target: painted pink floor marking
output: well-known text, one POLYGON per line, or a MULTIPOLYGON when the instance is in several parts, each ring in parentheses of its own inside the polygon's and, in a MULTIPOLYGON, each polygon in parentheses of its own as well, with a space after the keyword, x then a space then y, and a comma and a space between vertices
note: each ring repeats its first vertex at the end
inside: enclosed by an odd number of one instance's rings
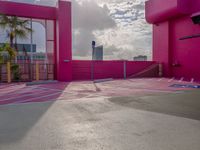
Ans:
MULTIPOLYGON (((162 79, 154 78, 148 79, 140 79, 120 80, 116 80, 94 84, 94 83, 89 81, 75 82, 67 83, 61 82, 52 84, 40 85, 29 86, 25 86, 25 84, 21 84, 3 85, 0 89, 0 105, 13 104, 26 103, 41 102, 61 100, 73 100, 83 98, 88 98, 93 97, 93 98, 101 96, 109 97, 122 96, 129 96, 133 95, 135 96, 160 93, 173 93, 180 92, 186 90, 191 90, 189 89, 180 89, 169 87, 170 85, 178 83, 180 84, 178 80, 173 80, 166 78, 160 78, 162 79)), ((181 84, 190 84, 192 83, 183 81, 181 84)), ((192 85, 200 85, 194 83, 192 85)))

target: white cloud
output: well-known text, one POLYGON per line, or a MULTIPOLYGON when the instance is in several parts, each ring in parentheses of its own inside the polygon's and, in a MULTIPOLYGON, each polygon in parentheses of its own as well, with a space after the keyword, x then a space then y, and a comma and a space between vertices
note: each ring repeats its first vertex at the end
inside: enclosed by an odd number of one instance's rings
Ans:
POLYGON ((78 56, 83 56, 91 59, 91 41, 94 40, 98 40, 94 33, 94 31, 103 31, 106 29, 115 28, 116 24, 114 20, 109 16, 109 11, 107 7, 100 7, 96 2, 92 1, 84 1, 81 3, 79 3, 75 1, 72 2, 73 8, 73 25, 74 29, 73 42, 73 53, 75 57, 74 58, 78 56))
POLYGON ((102 6, 106 4, 110 11, 111 18, 115 19, 115 20, 117 24, 117 28, 113 29, 105 30, 103 34, 100 32, 96 32, 96 36, 98 37, 98 41, 103 43, 107 47, 109 47, 109 45, 114 45, 117 49, 115 55, 112 56, 113 60, 118 58, 123 59, 131 59, 135 56, 140 55, 147 55, 151 60, 151 42, 152 38, 151 33, 151 26, 147 24, 144 18, 144 12, 145 14, 144 5, 144 1, 136 0, 129 1, 123 0, 118 0, 116 3, 116 0, 111 1, 113 2, 106 3, 102 3, 102 6), (118 50, 121 49, 120 51, 118 50))
MULTIPOLYGON (((149 58, 151 58, 151 26, 146 23, 144 17, 144 4, 145 0, 72 0, 73 12, 73 32, 74 30, 73 39, 73 50, 74 58, 85 58, 83 59, 91 58, 91 41, 96 40, 99 44, 103 44, 105 49, 105 58, 110 59, 132 59, 134 56, 142 54, 148 55, 149 58)), ((45 5, 56 6, 57 0, 11 0, 13 1, 31 3, 40 4, 45 5)))

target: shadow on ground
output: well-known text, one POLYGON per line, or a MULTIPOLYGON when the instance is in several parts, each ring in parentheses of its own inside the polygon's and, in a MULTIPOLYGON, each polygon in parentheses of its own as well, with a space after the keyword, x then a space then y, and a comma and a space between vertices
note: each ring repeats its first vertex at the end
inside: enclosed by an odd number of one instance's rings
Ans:
POLYGON ((1 107, 0 105, 0 130, 1 128, 0 135, 0 145, 4 143, 11 143, 19 141, 23 139, 23 138, 29 131, 40 119, 51 106, 53 103, 54 102, 50 102, 44 104, 39 107, 36 105, 25 105, 27 104, 21 105, 12 105, 1 107), (12 134, 7 134, 10 133, 12 134))
POLYGON ((187 118, 198 120, 200 120, 200 91, 198 90, 194 90, 192 91, 187 91, 182 93, 174 94, 169 94, 150 96, 145 96, 141 97, 137 96, 137 97, 132 96, 128 97, 122 97, 110 98, 109 101, 116 104, 127 107, 148 111, 160 113, 177 116, 187 118))
MULTIPOLYGON (((2 101, 6 104, 10 104, 11 103, 13 105, 4 105, 0 106, 0 146, 1 148, 1 144, 5 144, 14 143, 23 139, 28 133, 31 129, 31 128, 35 126, 56 101, 56 100, 63 93, 61 92, 60 93, 60 95, 57 95, 57 98, 54 98, 54 101, 44 102, 48 100, 46 100, 42 103, 21 104, 13 104, 10 102, 17 102, 17 101, 12 100, 2 101)), ((63 91, 67 88, 68 84, 63 85, 59 91, 63 91)), ((15 92, 26 90, 26 86, 22 88, 14 91, 17 91, 15 92)), ((1 94, 1 96, 9 96, 9 93, 4 93, 6 94, 1 94)), ((23 101, 27 99, 25 98, 24 100, 23 97, 18 101, 23 101)), ((39 97, 36 92, 34 97, 39 97)), ((27 97, 24 93, 24 97, 27 97)))

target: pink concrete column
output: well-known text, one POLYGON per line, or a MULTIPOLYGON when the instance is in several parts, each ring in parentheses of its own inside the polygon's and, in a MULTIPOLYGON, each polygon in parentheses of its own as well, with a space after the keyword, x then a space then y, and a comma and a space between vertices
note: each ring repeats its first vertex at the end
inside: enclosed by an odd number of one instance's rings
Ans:
POLYGON ((170 26, 168 21, 164 22, 163 22, 156 25, 153 25, 153 61, 164 64, 163 65, 163 69, 164 77, 170 77, 171 75, 171 59, 172 57, 170 51, 170 42, 169 35, 170 37, 169 26, 170 26))
POLYGON ((65 0, 60 0, 58 1, 57 18, 57 47, 58 45, 57 52, 57 64, 56 62, 57 68, 57 80, 62 81, 71 81, 72 79, 72 38, 72 34, 71 15, 71 2, 69 2, 65 0))

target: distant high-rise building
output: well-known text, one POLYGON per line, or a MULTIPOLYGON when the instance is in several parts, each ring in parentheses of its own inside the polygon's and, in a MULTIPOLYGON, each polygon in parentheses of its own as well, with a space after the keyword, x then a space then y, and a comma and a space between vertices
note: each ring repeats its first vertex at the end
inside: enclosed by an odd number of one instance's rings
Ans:
POLYGON ((139 55, 139 56, 134 57, 134 61, 147 61, 147 56, 143 55, 139 55))
POLYGON ((103 46, 101 45, 102 46, 98 46, 93 49, 93 55, 92 59, 95 60, 103 60, 103 46))
MULTIPOLYGON (((17 51, 20 52, 24 52, 24 50, 27 52, 31 52, 31 44, 17 44, 17 51)), ((32 44, 32 52, 35 53, 36 53, 37 46, 35 45, 37 44, 32 44)), ((0 46, 2 46, 6 43, 0 43, 0 46)))
MULTIPOLYGON (((31 44, 17 44, 17 54, 16 58, 18 61, 18 63, 27 61, 31 59, 32 56, 32 60, 35 61, 40 62, 40 63, 44 62, 48 60, 49 63, 53 63, 53 54, 51 53, 41 52, 37 52, 37 48, 36 44, 33 44, 32 47, 32 54, 31 51, 31 44)), ((1 54, 4 60, 7 60, 8 59, 8 55, 7 52, 1 52, 1 54)), ((6 43, 0 43, 0 46, 2 46, 6 43)))

